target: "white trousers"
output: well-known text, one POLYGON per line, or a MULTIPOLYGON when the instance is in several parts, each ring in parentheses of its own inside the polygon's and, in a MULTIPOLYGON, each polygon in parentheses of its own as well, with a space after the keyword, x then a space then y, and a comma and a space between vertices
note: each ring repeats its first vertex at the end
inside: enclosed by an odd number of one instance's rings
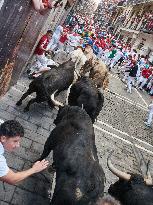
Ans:
POLYGON ((60 42, 59 42, 58 46, 59 50, 64 51, 65 49, 65 44, 60 42))
POLYGON ((148 114, 148 118, 147 123, 149 125, 151 125, 153 117, 153 110, 150 110, 148 114))
POLYGON ((47 47, 47 51, 48 49, 54 51, 55 48, 58 47, 59 42, 59 38, 53 37, 52 38, 47 47))
POLYGON ((128 80, 129 74, 129 72, 124 72, 124 76, 123 80, 125 81, 128 80))
POLYGON ((120 58, 119 59, 117 58, 113 58, 111 62, 111 66, 110 64, 111 69, 116 65, 120 58))
POLYGON ((45 66, 46 64, 46 58, 44 54, 42 55, 35 55, 35 60, 32 66, 32 70, 36 70, 35 71, 40 69, 40 68, 45 66))
POLYGON ((143 87, 146 83, 148 79, 143 77, 142 75, 139 79, 139 85, 141 83, 140 87, 142 90, 143 87))
POLYGON ((135 77, 128 76, 128 84, 127 82, 128 89, 131 94, 132 91, 132 85, 134 85, 135 77))

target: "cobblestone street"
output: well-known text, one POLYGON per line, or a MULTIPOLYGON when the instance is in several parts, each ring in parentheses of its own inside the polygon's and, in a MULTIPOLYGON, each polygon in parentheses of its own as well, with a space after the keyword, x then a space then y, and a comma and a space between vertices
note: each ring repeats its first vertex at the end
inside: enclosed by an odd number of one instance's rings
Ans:
MULTIPOLYGON (((152 128, 147 128, 143 123, 146 117, 147 111, 147 104, 149 104, 150 99, 145 93, 141 92, 140 93, 134 88, 132 94, 127 93, 125 86, 121 81, 116 74, 110 74, 110 84, 109 89, 105 94, 105 101, 103 109, 99 116, 97 121, 95 124, 96 143, 98 150, 100 163, 104 169, 106 177, 105 193, 107 190, 109 185, 117 179, 107 168, 107 158, 111 150, 114 150, 112 160, 114 164, 124 171, 139 172, 139 168, 133 151, 132 144, 134 143, 140 150, 143 154, 145 159, 153 161, 153 135, 152 128)), ((25 135, 22 141, 21 147, 17 151, 12 154, 8 153, 5 154, 9 165, 13 170, 17 170, 19 171, 30 167, 33 162, 37 159, 42 152, 44 144, 54 126, 53 121, 57 113, 57 110, 50 110, 47 104, 34 104, 28 113, 24 113, 23 109, 29 99, 25 100, 21 107, 16 107, 15 103, 18 101, 22 94, 28 88, 29 81, 26 77, 22 77, 18 82, 18 84, 11 88, 9 92, 0 100, 0 119, 4 120, 17 119, 24 127, 25 131, 25 135)), ((15 205, 49 205, 48 192, 51 185, 52 177, 47 171, 40 173, 29 178, 22 183, 16 186, 7 185, 7 184, 0 183, 0 205, 8 205, 6 204, 15 205)), ((64 100, 64 93, 59 97, 64 100)), ((49 159, 52 163, 52 156, 50 155, 49 159)), ((153 175, 153 167, 152 165, 151 170, 153 175)))

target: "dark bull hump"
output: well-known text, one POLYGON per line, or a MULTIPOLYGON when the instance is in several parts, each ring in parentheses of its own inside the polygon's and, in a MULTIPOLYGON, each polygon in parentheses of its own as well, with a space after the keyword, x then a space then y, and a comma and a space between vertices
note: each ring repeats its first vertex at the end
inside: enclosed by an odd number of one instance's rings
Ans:
POLYGON ((53 151, 53 155, 54 165, 56 169, 56 184, 54 193, 52 201, 52 205, 84 205, 95 204, 99 197, 103 197, 104 184, 104 180, 105 176, 103 171, 99 164, 95 142, 95 138, 93 126, 91 120, 86 111, 78 107, 66 106, 60 109, 57 116, 55 120, 56 127, 51 133, 45 144, 44 151, 40 159, 46 158, 52 149, 53 151))
POLYGON ((104 101, 104 97, 103 95, 98 89, 95 85, 93 81, 87 77, 82 77, 79 81, 74 84, 71 88, 68 100, 69 105, 73 106, 77 106, 81 107, 86 110, 86 111, 89 115, 91 117, 93 124, 103 106, 104 101))

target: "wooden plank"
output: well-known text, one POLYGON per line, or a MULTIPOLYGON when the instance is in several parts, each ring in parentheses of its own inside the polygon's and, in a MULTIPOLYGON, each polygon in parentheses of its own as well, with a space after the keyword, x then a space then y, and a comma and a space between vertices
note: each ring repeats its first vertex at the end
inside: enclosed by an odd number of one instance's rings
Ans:
POLYGON ((47 15, 43 16, 36 12, 33 8, 30 0, 5 0, 1 8, 0 13, 0 38, 2 39, 0 42, 0 70, 1 76, 0 87, 3 91, 0 90, 0 95, 4 94, 11 83, 15 84, 21 74, 22 70, 28 59, 35 44, 39 34, 43 26, 46 19, 47 19, 47 15))

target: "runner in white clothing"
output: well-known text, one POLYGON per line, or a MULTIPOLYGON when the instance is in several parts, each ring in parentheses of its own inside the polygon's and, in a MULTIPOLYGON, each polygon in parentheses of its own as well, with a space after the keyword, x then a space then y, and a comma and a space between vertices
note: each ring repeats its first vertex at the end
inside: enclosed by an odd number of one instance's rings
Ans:
POLYGON ((124 57, 122 50, 122 48, 119 48, 114 58, 112 59, 110 67, 112 69, 117 63, 121 58, 122 57, 124 57))
POLYGON ((144 122, 146 126, 150 127, 153 119, 153 100, 152 102, 148 107, 149 111, 148 114, 148 118, 146 122, 144 122))
POLYGON ((54 32, 51 40, 47 47, 47 50, 52 50, 53 52, 56 48, 57 47, 58 47, 59 40, 63 32, 63 28, 60 24, 56 29, 55 32, 54 32))

